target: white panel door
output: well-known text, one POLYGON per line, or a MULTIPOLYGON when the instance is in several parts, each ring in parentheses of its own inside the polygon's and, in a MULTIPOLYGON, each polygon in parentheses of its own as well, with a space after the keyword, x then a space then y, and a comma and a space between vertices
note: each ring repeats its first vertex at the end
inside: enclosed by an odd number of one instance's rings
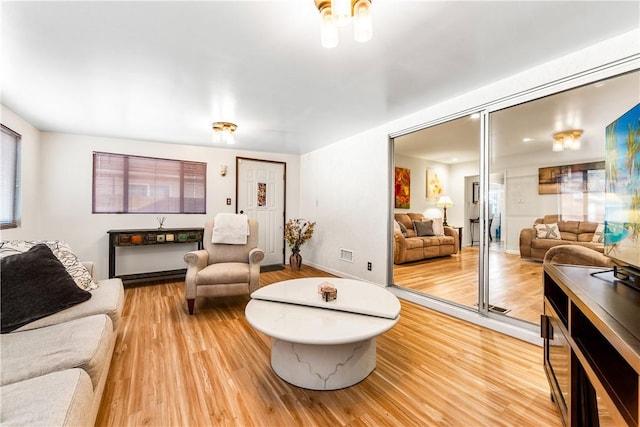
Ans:
POLYGON ((259 247, 265 251, 265 257, 261 265, 284 264, 284 226, 285 164, 281 163, 255 160, 238 159, 237 208, 237 213, 245 213, 249 218, 256 219, 259 224, 259 247))

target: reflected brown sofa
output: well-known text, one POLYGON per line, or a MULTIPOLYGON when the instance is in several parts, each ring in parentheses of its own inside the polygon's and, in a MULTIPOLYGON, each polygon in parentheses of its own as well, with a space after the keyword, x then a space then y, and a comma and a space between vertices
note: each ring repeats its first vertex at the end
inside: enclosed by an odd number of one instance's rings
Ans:
POLYGON ((519 242, 520 248, 520 254, 522 258, 528 258, 542 261, 545 257, 547 251, 553 247, 561 245, 573 245, 586 247, 604 253, 604 247, 603 243, 596 243, 592 242, 598 223, 587 221, 562 221, 559 215, 546 215, 542 218, 537 218, 533 224, 548 224, 557 223, 561 239, 542 239, 536 237, 536 231, 534 227, 521 229, 519 242))
POLYGON ((426 259, 445 256, 458 253, 459 249, 459 245, 458 234, 456 230, 448 226, 444 226, 445 236, 426 236, 418 237, 413 228, 413 221, 422 221, 425 217, 420 213, 396 213, 394 216, 395 220, 406 227, 408 237, 405 237, 400 230, 394 229, 394 264, 399 264, 426 259))

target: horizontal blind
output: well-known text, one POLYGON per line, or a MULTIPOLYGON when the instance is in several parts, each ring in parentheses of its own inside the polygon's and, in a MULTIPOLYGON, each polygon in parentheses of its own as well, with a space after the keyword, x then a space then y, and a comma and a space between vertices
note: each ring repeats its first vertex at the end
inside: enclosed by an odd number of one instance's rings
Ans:
POLYGON ((94 155, 94 213, 206 213, 206 163, 97 152, 94 155))
POLYGON ((16 210, 17 212, 17 170, 18 148, 21 137, 22 136, 3 125, 1 126, 0 157, 0 168, 1 172, 0 181, 0 224, 2 228, 11 228, 17 226, 16 210))

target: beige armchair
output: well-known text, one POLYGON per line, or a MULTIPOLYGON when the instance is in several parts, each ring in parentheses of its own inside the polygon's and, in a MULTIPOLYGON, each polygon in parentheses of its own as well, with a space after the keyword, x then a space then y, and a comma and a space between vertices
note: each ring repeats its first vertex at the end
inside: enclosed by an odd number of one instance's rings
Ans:
POLYGON ((194 314, 195 297, 213 297, 246 294, 250 293, 259 288, 260 264, 264 257, 264 251, 258 248, 258 224, 256 220, 249 219, 249 235, 245 245, 217 244, 212 243, 213 220, 206 221, 203 240, 204 249, 190 252, 184 255, 184 260, 188 265, 185 282, 185 293, 189 314, 194 314))

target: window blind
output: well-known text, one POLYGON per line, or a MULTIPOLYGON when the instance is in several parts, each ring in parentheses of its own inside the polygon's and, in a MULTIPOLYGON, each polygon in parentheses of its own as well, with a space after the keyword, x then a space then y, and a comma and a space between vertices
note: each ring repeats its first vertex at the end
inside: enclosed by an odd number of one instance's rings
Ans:
POLYGON ((0 159, 0 169, 1 173, 0 180, 0 224, 1 228, 13 228, 17 227, 17 205, 18 183, 18 165, 19 143, 22 137, 17 133, 5 126, 1 124, 0 159))
POLYGON ((93 189, 93 213, 206 213, 206 163, 98 152, 94 152, 93 189))

